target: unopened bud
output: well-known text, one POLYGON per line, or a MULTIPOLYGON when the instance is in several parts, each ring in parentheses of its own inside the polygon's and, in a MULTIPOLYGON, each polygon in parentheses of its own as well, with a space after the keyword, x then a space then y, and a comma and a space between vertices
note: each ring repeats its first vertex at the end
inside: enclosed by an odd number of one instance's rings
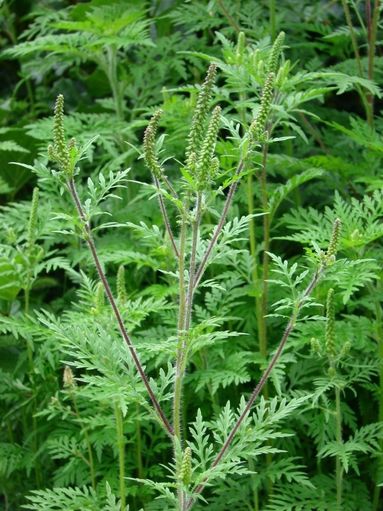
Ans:
POLYGON ((326 256, 330 262, 331 258, 335 258, 337 253, 340 235, 341 227, 341 222, 339 218, 338 218, 334 221, 332 233, 329 244, 326 256))
POLYGON ((118 269, 117 278, 117 296, 120 303, 125 303, 127 299, 126 287, 125 284, 125 270, 123 265, 120 265, 118 269))
POLYGON ((159 109, 155 112, 150 121, 145 131, 144 136, 144 157, 146 165, 155 177, 159 178, 163 171, 160 163, 156 154, 156 135, 157 133, 159 120, 162 114, 162 110, 159 109))
POLYGON ((205 123, 209 111, 210 101, 214 84, 215 82, 217 65, 211 64, 209 67, 205 80, 201 87, 198 97, 192 121, 190 132, 188 138, 188 146, 186 152, 186 166, 190 168, 191 161, 198 152, 203 140, 205 123))
POLYGON ((251 124, 249 130, 249 134, 251 139, 256 142, 262 141, 265 136, 265 127, 269 114, 273 97, 274 89, 274 82, 275 76, 272 72, 268 74, 262 91, 261 102, 258 114, 257 115, 251 124))
POLYGON ((102 282, 98 282, 96 289, 94 301, 95 305, 95 309, 97 313, 101 312, 105 302, 104 288, 102 282))
POLYGON ((192 462, 192 455, 190 447, 186 447, 184 453, 183 452, 183 457, 180 469, 179 479, 181 480, 184 485, 188 485, 191 481, 192 469, 191 460, 192 462))
POLYGON ((280 32, 280 33, 275 40, 273 45, 271 51, 268 63, 268 71, 270 72, 277 73, 279 60, 285 38, 285 34, 284 32, 280 32))

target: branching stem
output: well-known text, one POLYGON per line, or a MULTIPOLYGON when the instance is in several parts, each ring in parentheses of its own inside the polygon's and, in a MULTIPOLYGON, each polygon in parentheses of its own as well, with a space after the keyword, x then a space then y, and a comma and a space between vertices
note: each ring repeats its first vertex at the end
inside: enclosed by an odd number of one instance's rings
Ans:
MULTIPOLYGON (((299 313, 306 300, 311 294, 318 283, 325 268, 322 264, 316 271, 311 281, 297 303, 286 327, 278 347, 271 360, 268 366, 264 372, 259 382, 253 391, 244 409, 241 414, 217 455, 210 468, 213 469, 220 463, 230 446, 238 430, 248 415, 256 399, 260 393, 282 353, 288 339, 295 326, 299 313)), ((194 489, 194 496, 188 500, 185 511, 189 511, 195 503, 195 496, 201 494, 208 482, 208 477, 194 489)))
POLYGON ((158 179, 155 175, 153 178, 157 191, 160 209, 162 214, 166 230, 168 234, 176 258, 179 258, 179 252, 177 247, 172 229, 170 223, 165 203, 161 192, 160 185, 158 179))
POLYGON ((131 339, 124 325, 121 313, 113 296, 111 289, 101 265, 91 231, 90 225, 85 215, 77 190, 74 180, 72 178, 68 180, 67 185, 78 213, 80 220, 83 222, 85 238, 89 248, 100 279, 102 283, 116 319, 122 336, 129 350, 141 379, 145 386, 156 412, 164 428, 171 437, 174 433, 173 428, 170 424, 155 395, 139 359, 131 339))

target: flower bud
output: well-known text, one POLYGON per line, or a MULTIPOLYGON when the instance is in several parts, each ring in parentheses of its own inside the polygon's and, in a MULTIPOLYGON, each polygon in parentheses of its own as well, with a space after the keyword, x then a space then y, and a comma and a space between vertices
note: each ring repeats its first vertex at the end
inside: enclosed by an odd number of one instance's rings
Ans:
POLYGON ((197 163, 196 170, 197 185, 199 189, 204 189, 211 175, 211 169, 219 127, 221 111, 221 107, 217 106, 213 110, 206 135, 203 141, 199 159, 197 163))
POLYGON ((258 114, 251 124, 249 130, 249 134, 251 139, 256 142, 262 141, 264 137, 265 127, 266 123, 270 110, 273 97, 274 89, 273 90, 275 77, 274 73, 269 73, 268 75, 262 91, 261 102, 258 114))
POLYGON ((145 162, 147 166, 152 173, 156 178, 160 178, 163 171, 162 167, 160 163, 156 154, 156 135, 157 133, 159 120, 163 112, 160 109, 155 112, 150 121, 145 131, 144 138, 144 156, 145 162))
POLYGON ((205 123, 209 110, 209 108, 212 92, 216 76, 216 70, 217 66, 215 64, 211 64, 209 68, 204 82, 201 87, 198 97, 192 121, 190 132, 188 138, 188 144, 186 152, 186 166, 189 168, 199 149, 203 140, 205 123))
POLYGON ((98 314, 99 313, 101 312, 105 302, 104 288, 102 282, 98 282, 96 289, 94 300, 95 306, 95 310, 98 314))
POLYGON ((123 265, 120 265, 118 269, 117 278, 117 296, 120 303, 125 303, 127 299, 127 296, 125 282, 125 269, 123 265))
POLYGON ((329 262, 336 257, 339 242, 341 227, 341 222, 339 218, 338 218, 334 221, 332 235, 329 244, 326 256, 329 262))
POLYGON ((268 63, 268 72, 277 73, 279 60, 285 38, 285 33, 281 31, 275 40, 271 49, 271 50, 268 63))
POLYGON ((189 484, 191 480, 192 470, 191 459, 192 461, 192 455, 190 447, 186 447, 184 453, 183 452, 183 457, 180 469, 179 478, 185 486, 189 484))
POLYGON ((236 52, 237 62, 240 63, 242 62, 242 58, 245 50, 246 44, 246 38, 245 33, 241 31, 238 35, 237 45, 236 52))

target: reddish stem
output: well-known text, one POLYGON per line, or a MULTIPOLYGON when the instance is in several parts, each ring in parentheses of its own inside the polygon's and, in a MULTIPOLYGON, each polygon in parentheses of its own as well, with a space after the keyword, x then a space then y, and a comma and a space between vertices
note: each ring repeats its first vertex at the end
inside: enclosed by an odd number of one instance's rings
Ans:
POLYGON ((112 293, 111 289, 101 265, 91 231, 90 225, 86 218, 79 198, 74 180, 70 179, 67 184, 69 190, 76 207, 79 216, 84 225, 86 236, 86 240, 93 258, 98 274, 102 283, 118 324, 122 336, 129 350, 142 381, 146 388, 153 405, 166 431, 173 437, 174 432, 173 428, 170 424, 163 411, 154 393, 136 352, 135 348, 129 335, 126 330, 121 314, 112 293))

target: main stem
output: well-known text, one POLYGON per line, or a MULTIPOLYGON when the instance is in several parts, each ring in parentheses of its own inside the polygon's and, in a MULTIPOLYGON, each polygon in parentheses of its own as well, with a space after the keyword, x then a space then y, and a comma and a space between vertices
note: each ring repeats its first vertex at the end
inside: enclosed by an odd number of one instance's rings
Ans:
MULTIPOLYGON (((229 448, 238 430, 248 415, 255 401, 260 393, 282 353, 288 339, 295 326, 299 313, 306 300, 312 293, 319 281, 325 268, 322 264, 316 271, 311 281, 307 287, 298 303, 296 305, 284 332, 278 347, 271 360, 267 368, 264 372, 259 382, 253 391, 245 407, 237 421, 217 455, 211 466, 211 469, 215 468, 221 461, 229 448)), ((207 478, 194 489, 194 497, 189 499, 186 505, 186 511, 189 511, 195 503, 195 496, 201 494, 207 484, 209 479, 207 478)))
MULTIPOLYGON (((192 225, 192 243, 190 259, 189 270, 189 279, 187 295, 186 306, 185 325, 183 330, 188 331, 190 327, 191 321, 194 294, 195 288, 194 284, 196 267, 196 256, 200 224, 201 220, 202 210, 202 193, 198 191, 196 199, 195 213, 192 225)), ((184 344, 184 350, 186 347, 184 344)))
MULTIPOLYGON (((187 236, 188 208, 188 204, 189 200, 187 200, 182 213, 178 262, 179 262, 179 310, 177 334, 177 345, 175 375, 173 409, 173 415, 174 435, 173 442, 174 454, 176 461, 176 472, 178 475, 180 468, 182 445, 181 422, 182 389, 184 369, 183 364, 184 355, 185 335, 186 299, 185 270, 185 256, 187 236)), ((178 503, 178 507, 179 511, 183 511, 184 493, 180 485, 177 489, 178 503)))
POLYGON ((90 225, 86 218, 84 211, 79 198, 74 180, 72 178, 68 180, 67 185, 77 210, 80 220, 83 222, 85 238, 89 248, 100 279, 103 285, 119 327, 120 332, 128 348, 141 379, 145 386, 157 414, 164 428, 170 436, 173 436, 174 432, 159 403, 151 387, 148 379, 142 366, 130 337, 127 332, 119 309, 112 293, 111 289, 101 265, 91 231, 90 225))
MULTIPOLYGON (((174 403, 173 414, 174 436, 173 441, 176 460, 180 458, 179 450, 182 449, 181 420, 182 386, 184 373, 187 361, 186 356, 186 336, 191 323, 192 309, 194 293, 197 288, 206 268, 208 260, 222 230, 238 184, 238 178, 244 167, 244 161, 241 160, 235 172, 234 180, 230 186, 219 222, 209 243, 198 269, 196 269, 196 255, 199 229, 202 211, 202 194, 198 191, 196 199, 195 215, 192 230, 192 244, 189 268, 189 281, 187 290, 185 283, 185 253, 187 233, 187 220, 189 197, 183 210, 180 236, 179 259, 179 293, 180 299, 178 325, 176 364, 174 391, 174 403)), ((178 487, 178 503, 180 511, 185 511, 187 507, 187 502, 183 491, 178 487)))
POLYGON ((187 212, 185 207, 182 216, 182 221, 180 234, 179 255, 179 312, 178 317, 177 340, 176 365, 176 369, 174 391, 173 416, 174 434, 174 441, 181 443, 181 409, 182 387, 182 354, 182 350, 184 339, 184 329, 186 309, 186 296, 185 273, 185 254, 187 231, 187 212))
MULTIPOLYGON (((175 450, 180 447, 182 448, 182 439, 180 423, 181 419, 182 389, 183 379, 187 362, 187 333, 190 328, 192 314, 194 291, 194 283, 196 263, 196 256, 198 241, 199 229, 202 212, 202 192, 197 192, 194 216, 192 223, 192 242, 189 266, 189 278, 187 290, 185 288, 184 273, 185 267, 185 251, 187 228, 187 222, 186 211, 183 217, 181 232, 181 238, 179 255, 180 287, 180 308, 178 330, 178 345, 176 365, 176 377, 174 399, 174 407, 175 441, 179 444, 175 446, 175 450), (183 274, 181 279, 181 269, 183 274)), ((185 503, 185 496, 183 491, 178 489, 179 509, 183 511, 185 503)), ((177 452, 175 457, 178 459, 177 452)))

